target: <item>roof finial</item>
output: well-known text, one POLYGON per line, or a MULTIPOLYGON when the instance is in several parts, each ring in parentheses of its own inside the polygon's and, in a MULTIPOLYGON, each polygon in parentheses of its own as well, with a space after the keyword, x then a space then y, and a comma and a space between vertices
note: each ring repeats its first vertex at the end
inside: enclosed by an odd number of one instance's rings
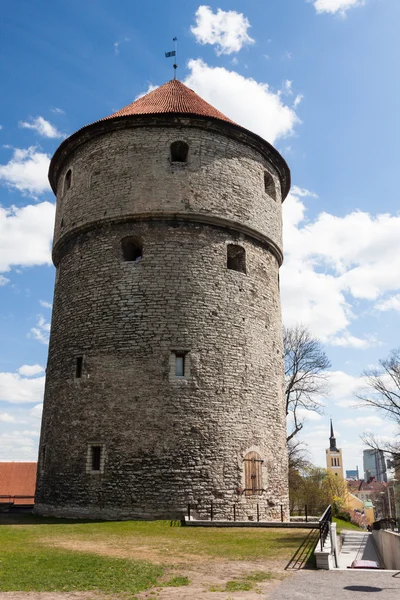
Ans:
POLYGON ((176 80, 176 72, 178 67, 177 60, 177 44, 178 38, 176 37, 173 38, 174 46, 174 51, 166 52, 165 55, 166 58, 173 57, 175 57, 174 66, 173 64, 174 70, 174 80, 176 80))

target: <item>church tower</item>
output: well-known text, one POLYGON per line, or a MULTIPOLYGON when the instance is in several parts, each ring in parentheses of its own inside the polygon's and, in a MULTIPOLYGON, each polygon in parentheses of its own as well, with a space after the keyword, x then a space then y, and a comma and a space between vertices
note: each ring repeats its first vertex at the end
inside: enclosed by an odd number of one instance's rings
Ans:
POLYGON ((334 435, 332 419, 331 418, 330 425, 330 447, 326 451, 326 458, 327 470, 344 479, 343 463, 342 456, 342 450, 337 448, 336 439, 334 435))
POLYGON ((57 200, 53 253, 56 276, 39 459, 35 512, 44 515, 111 519, 134 518, 180 519, 191 503, 192 514, 200 518, 231 519, 254 519, 258 509, 260 519, 280 519, 281 509, 288 518, 288 496, 283 355, 278 271, 282 261, 282 203, 290 188, 290 171, 280 154, 262 138, 230 120, 177 80, 172 80, 110 116, 86 126, 61 143, 50 164, 49 179, 57 200))

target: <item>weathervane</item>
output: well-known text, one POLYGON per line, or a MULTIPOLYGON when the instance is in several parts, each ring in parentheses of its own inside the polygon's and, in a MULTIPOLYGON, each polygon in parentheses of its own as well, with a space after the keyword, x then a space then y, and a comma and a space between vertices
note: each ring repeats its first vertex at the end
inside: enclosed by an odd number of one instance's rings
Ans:
POLYGON ((174 68, 174 79, 176 79, 176 71, 178 66, 177 63, 177 44, 178 38, 176 37, 173 38, 174 46, 174 50, 169 52, 166 52, 165 55, 166 58, 173 57, 175 57, 175 61, 173 66, 174 68))

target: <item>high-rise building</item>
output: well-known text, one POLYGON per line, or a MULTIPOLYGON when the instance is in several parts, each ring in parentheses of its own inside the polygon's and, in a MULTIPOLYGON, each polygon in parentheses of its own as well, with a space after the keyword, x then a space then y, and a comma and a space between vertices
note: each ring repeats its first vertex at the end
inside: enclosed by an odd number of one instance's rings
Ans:
POLYGON ((364 478, 367 482, 373 476, 377 481, 382 482, 387 482, 387 471, 385 457, 383 450, 373 449, 368 449, 363 451, 363 458, 364 478))
POLYGON ((346 470, 346 479, 349 480, 353 480, 355 481, 359 479, 359 472, 358 467, 354 470, 346 470))

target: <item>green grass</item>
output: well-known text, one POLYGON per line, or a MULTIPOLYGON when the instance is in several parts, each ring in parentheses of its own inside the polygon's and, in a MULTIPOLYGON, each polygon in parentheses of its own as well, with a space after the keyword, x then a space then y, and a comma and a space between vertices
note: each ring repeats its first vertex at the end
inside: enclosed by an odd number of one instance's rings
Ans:
POLYGON ((216 592, 229 592, 244 591, 248 591, 252 590, 256 588, 256 584, 262 582, 272 579, 276 578, 277 576, 270 572, 257 571, 239 579, 229 581, 223 586, 212 586, 209 591, 216 592))
POLYGON ((188 577, 184 576, 175 576, 171 578, 166 582, 161 585, 164 587, 179 587, 186 586, 190 585, 190 581, 188 577))
POLYGON ((362 531, 364 530, 360 527, 350 522, 344 521, 344 520, 333 517, 333 522, 337 523, 337 533, 339 533, 344 530, 353 530, 362 531))
MULTIPOLYGON (((156 586, 178 586, 189 585, 189 580, 183 575, 172 575, 165 585, 162 581, 162 575, 166 580, 166 571, 174 565, 195 563, 197 557, 222 558, 230 560, 275 559, 289 560, 308 532, 301 530, 191 528, 173 526, 167 521, 151 522, 77 522, 41 519, 30 516, 18 517, 18 524, 10 525, 1 524, 0 581, 0 591, 86 591, 95 590, 113 595, 120 594, 131 598, 140 591, 156 586), (124 558, 116 558, 107 554, 110 548, 124 558), (148 561, 141 560, 144 555, 148 561)), ((241 579, 247 585, 253 585, 262 579, 241 579)))

